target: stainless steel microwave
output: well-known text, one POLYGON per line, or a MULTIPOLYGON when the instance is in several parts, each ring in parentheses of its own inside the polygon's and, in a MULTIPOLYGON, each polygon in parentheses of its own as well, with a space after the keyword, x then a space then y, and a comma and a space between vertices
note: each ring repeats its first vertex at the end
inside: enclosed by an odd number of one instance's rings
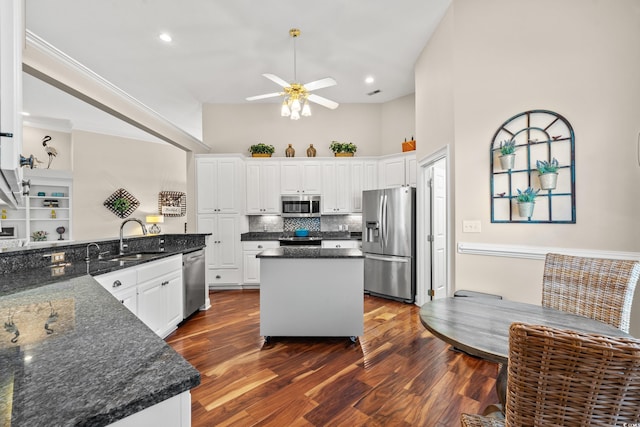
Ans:
POLYGON ((281 213, 282 217, 321 217, 321 199, 320 195, 281 195, 281 213))

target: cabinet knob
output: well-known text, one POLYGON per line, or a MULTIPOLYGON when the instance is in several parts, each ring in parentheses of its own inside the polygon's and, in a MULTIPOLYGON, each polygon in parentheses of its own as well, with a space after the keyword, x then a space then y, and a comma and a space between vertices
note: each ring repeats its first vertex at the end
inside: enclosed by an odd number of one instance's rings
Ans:
POLYGON ((264 247, 262 245, 258 245, 258 249, 262 249, 264 247))
POLYGON ((221 279, 221 276, 220 275, 216 275, 215 278, 217 279, 221 279))
POLYGON ((164 281, 160 284, 163 286, 164 286, 168 285, 169 281, 164 281))
POLYGON ((336 248, 341 248, 341 245, 337 244, 339 245, 336 245, 336 248))
POLYGON ((121 281, 117 280, 116 279, 113 283, 112 287, 116 288, 117 287, 121 286, 122 285, 121 281))

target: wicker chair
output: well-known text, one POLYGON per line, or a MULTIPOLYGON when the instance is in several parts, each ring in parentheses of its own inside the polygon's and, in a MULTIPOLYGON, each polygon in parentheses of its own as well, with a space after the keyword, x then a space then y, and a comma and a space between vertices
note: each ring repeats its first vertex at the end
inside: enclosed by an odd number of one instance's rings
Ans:
POLYGON ((640 275, 640 263, 636 261, 589 258, 548 253, 546 257, 543 278, 542 306, 548 307, 585 316, 614 326, 625 332, 629 332, 629 325, 632 301, 635 287, 640 275))
POLYGON ((515 323, 511 325, 509 343, 510 347, 507 389, 507 397, 504 420, 477 415, 461 414, 462 427, 491 426, 609 426, 636 425, 640 422, 640 340, 632 338, 617 338, 557 329, 548 327, 515 323))

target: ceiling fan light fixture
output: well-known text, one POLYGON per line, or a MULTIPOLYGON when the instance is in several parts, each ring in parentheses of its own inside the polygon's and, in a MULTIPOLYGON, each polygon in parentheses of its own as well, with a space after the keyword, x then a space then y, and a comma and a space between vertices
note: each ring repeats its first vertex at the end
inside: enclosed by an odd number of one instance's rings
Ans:
POLYGON ((285 99, 282 104, 281 111, 281 116, 284 117, 288 117, 291 115, 291 111, 290 110, 286 99, 285 99))
POLYGON ((303 117, 307 117, 311 116, 311 110, 309 104, 309 103, 306 99, 305 101, 301 111, 301 114, 303 117))
POLYGON ((300 112, 301 108, 301 106, 300 102, 298 98, 294 98, 291 104, 291 111, 294 112, 300 112))
POLYGON ((300 114, 299 112, 294 110, 291 113, 290 119, 293 120, 299 120, 300 118, 300 114))

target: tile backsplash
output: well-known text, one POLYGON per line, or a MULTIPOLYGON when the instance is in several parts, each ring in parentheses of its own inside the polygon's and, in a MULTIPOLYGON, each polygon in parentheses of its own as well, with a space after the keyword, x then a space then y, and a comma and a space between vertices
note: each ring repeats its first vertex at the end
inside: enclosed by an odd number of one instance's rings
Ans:
POLYGON ((248 217, 249 232, 263 232, 294 231, 299 228, 304 228, 313 231, 336 231, 345 230, 345 226, 349 231, 360 232, 362 229, 362 217, 358 214, 351 215, 328 215, 317 218, 284 218, 275 215, 253 216, 248 217))

